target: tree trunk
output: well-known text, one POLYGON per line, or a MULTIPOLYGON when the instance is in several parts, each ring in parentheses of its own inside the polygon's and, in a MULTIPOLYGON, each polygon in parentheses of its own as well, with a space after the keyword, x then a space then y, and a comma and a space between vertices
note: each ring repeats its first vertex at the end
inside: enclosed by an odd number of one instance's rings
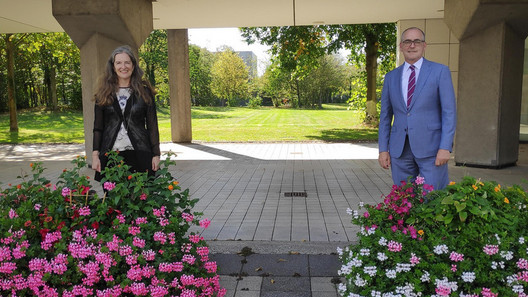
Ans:
POLYGON ((5 37, 6 46, 7 64, 7 78, 8 100, 8 104, 10 116, 10 132, 18 132, 17 112, 16 107, 15 86, 14 63, 14 44, 12 40, 13 34, 6 34, 5 37))
POLYGON ((366 121, 369 123, 373 123, 378 119, 376 104, 377 103, 376 88, 377 67, 378 49, 379 45, 375 36, 370 35, 366 35, 366 64, 367 86, 366 114, 366 121))
POLYGON ((50 81, 49 79, 50 85, 50 97, 53 111, 57 111, 58 109, 57 87, 56 74, 56 70, 54 66, 55 65, 50 65, 50 81))

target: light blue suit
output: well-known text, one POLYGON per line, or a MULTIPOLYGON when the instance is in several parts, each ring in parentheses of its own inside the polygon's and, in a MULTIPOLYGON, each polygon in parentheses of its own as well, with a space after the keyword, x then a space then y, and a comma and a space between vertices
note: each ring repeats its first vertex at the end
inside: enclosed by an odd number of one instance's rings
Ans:
POLYGON ((447 171, 447 164, 442 166, 434 166, 434 160, 439 149, 452 151, 456 122, 456 102, 450 72, 447 66, 424 59, 419 74, 411 104, 408 109, 403 98, 402 87, 402 77, 403 65, 389 72, 385 77, 381 100, 381 106, 379 132, 379 152, 389 152, 391 159, 391 167, 394 184, 399 185, 402 180, 406 181, 409 176, 415 177, 419 174, 424 177, 427 184, 433 185, 435 189, 440 189, 445 187, 449 181, 447 171))

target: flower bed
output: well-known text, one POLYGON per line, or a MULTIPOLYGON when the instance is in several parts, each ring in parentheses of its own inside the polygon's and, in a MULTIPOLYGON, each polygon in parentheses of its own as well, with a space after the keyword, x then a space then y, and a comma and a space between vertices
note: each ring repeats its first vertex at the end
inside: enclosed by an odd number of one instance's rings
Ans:
POLYGON ((375 297, 404 296, 463 296, 468 297, 527 296, 528 290, 528 212, 526 206, 528 202, 527 193, 519 186, 504 188, 493 182, 483 182, 467 176, 459 183, 451 183, 445 190, 433 191, 419 177, 415 183, 404 183, 400 186, 394 186, 390 194, 385 197, 383 202, 376 205, 360 205, 360 210, 348 211, 353 217, 352 222, 361 227, 358 237, 358 243, 337 251, 343 264, 339 273, 346 278, 346 283, 339 286, 341 295, 354 297, 363 296, 375 297))
POLYGON ((188 190, 182 191, 169 172, 170 155, 163 161, 156 177, 148 177, 146 173, 129 173, 129 167, 114 153, 109 153, 110 166, 104 170, 102 183, 107 191, 104 197, 98 197, 90 187, 89 178, 80 174, 81 169, 86 166, 85 158, 79 157, 73 161, 75 168, 62 173, 56 186, 40 176, 44 170, 41 163, 31 164, 32 174, 19 184, 8 187, 0 193, 0 290, 2 296, 222 296, 226 291, 219 284, 216 263, 209 260, 209 250, 203 238, 188 229, 195 225, 205 229, 209 224, 208 219, 198 220, 200 213, 193 213, 192 208, 198 200, 189 199, 188 190))

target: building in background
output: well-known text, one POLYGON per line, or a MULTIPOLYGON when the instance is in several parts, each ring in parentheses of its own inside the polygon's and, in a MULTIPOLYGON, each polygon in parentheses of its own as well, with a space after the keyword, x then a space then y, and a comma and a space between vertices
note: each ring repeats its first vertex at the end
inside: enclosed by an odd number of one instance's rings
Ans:
POLYGON ((256 55, 251 51, 237 51, 236 53, 241 57, 246 65, 247 65, 250 78, 254 78, 258 76, 258 60, 256 55))

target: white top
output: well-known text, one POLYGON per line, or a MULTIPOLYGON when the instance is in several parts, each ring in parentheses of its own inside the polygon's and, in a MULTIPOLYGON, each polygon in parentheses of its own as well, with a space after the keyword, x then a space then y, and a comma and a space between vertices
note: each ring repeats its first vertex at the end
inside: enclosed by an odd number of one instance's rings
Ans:
MULTIPOLYGON (((411 64, 404 62, 404 66, 402 73, 402 92, 404 103, 407 104, 407 98, 408 86, 409 78, 411 73, 411 69, 410 68, 411 64)), ((413 64, 415 67, 415 82, 418 82, 418 79, 421 67, 423 63, 423 57, 413 64)))
MULTIPOLYGON (((112 150, 124 151, 127 150, 132 150, 134 149, 132 145, 126 129, 123 122, 122 123, 113 147, 112 150)), ((131 93, 131 88, 119 88, 119 90, 116 94, 122 113, 124 114, 125 109, 127 102, 130 97, 131 93)))

